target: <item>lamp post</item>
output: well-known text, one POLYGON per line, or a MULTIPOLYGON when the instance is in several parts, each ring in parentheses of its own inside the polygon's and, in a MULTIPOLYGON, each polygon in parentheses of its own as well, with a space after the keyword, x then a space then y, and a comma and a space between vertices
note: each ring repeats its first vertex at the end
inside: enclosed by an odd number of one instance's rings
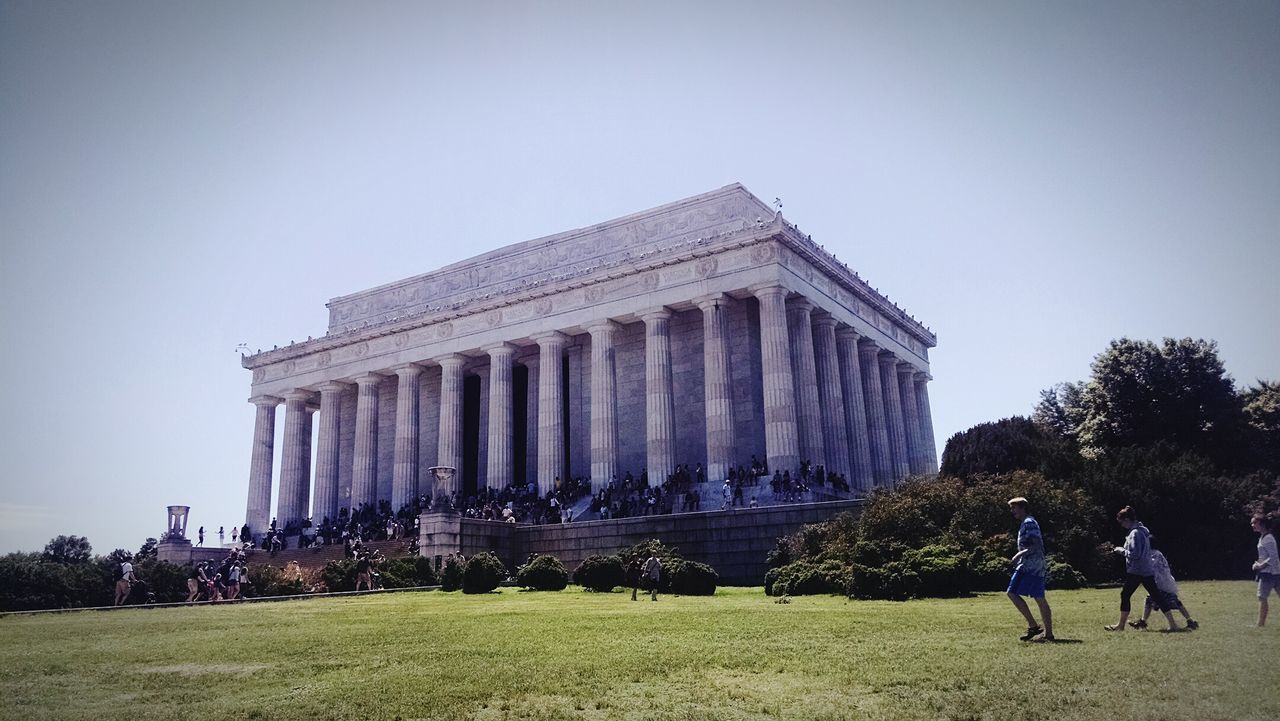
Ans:
POLYGON ((456 472, 456 468, 448 466, 436 466, 428 469, 436 479, 436 486, 432 501, 432 510, 436 512, 451 512, 455 510, 451 499, 451 482, 456 472))

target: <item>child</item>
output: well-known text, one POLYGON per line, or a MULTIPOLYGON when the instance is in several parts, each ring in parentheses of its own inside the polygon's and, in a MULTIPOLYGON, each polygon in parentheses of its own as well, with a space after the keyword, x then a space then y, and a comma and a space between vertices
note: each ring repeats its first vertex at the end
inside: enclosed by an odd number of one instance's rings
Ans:
POLYGON ((1258 627, 1265 626, 1269 609, 1269 596, 1273 591, 1280 597, 1280 555, 1277 550, 1277 542, 1274 534, 1275 518, 1269 519, 1260 514, 1252 516, 1251 525, 1254 531, 1259 534, 1258 559, 1251 567, 1257 573, 1259 606, 1258 627))
POLYGON ((1147 620, 1158 601, 1168 610, 1179 610, 1184 617, 1187 629, 1194 630, 1198 628, 1198 623, 1192 618, 1179 597, 1176 581, 1172 575, 1170 567, 1166 557, 1157 547, 1157 539, 1152 535, 1149 540, 1152 549, 1152 561, 1155 574, 1156 585, 1161 594, 1161 599, 1155 599, 1148 594, 1144 606, 1144 612, 1142 618, 1137 621, 1132 621, 1128 624, 1135 629, 1147 629, 1147 620))

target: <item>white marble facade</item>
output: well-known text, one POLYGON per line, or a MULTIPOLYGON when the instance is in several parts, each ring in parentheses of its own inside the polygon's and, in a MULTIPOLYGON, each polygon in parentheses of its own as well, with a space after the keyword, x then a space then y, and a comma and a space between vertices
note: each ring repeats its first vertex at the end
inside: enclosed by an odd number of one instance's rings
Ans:
POLYGON ((754 456, 795 473, 802 459, 843 473, 860 492, 915 473, 935 473, 937 460, 928 396, 929 351, 936 336, 737 183, 724 188, 594 226, 516 244, 442 269, 330 301, 326 336, 245 357, 256 408, 246 523, 259 534, 274 516, 281 525, 306 517, 337 517, 339 508, 386 500, 396 508, 421 494, 459 491, 464 479, 499 489, 514 481, 533 482, 545 493, 560 478, 586 476, 598 487, 629 472, 659 480, 677 464, 702 464, 713 481, 754 456), (282 404, 285 430, 277 506, 272 514, 274 426, 282 404), (459 468, 452 488, 436 489, 427 469, 440 464, 459 468), (312 469, 312 423, 320 428, 312 469))

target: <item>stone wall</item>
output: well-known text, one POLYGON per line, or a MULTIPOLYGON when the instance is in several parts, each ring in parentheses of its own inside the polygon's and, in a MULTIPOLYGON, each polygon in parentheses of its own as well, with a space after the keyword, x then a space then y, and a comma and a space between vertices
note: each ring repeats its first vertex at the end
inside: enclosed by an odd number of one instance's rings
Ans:
POLYGON ((795 532, 802 525, 824 521, 842 511, 858 511, 864 501, 846 500, 721 511, 714 511, 564 524, 532 526, 469 519, 441 514, 423 514, 421 544, 423 555, 430 557, 460 550, 469 557, 483 551, 493 551, 512 570, 532 553, 556 555, 571 572, 586 556, 610 554, 653 537, 679 548, 684 557, 711 565, 719 574, 723 585, 761 585, 766 570, 765 559, 779 537, 795 532))

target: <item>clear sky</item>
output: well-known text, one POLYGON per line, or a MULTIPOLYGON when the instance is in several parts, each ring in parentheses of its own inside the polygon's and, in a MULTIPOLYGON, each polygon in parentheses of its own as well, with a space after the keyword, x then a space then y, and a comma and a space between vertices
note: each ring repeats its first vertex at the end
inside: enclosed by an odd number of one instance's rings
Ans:
POLYGON ((785 215, 936 332, 931 393, 939 451, 949 435, 979 422, 1030 412, 1042 387, 1087 376, 1090 361, 1113 337, 1213 337, 1237 382, 1280 378, 1280 2, 675 3, 103 3, 6 0, 0 14, 0 550, 37 549, 58 532, 87 535, 101 553, 160 534, 167 503, 191 505, 191 529, 243 521, 254 411, 235 346, 266 347, 325 333, 327 299, 421 272, 521 240, 590 224, 739 181, 766 201, 782 196, 785 215))

